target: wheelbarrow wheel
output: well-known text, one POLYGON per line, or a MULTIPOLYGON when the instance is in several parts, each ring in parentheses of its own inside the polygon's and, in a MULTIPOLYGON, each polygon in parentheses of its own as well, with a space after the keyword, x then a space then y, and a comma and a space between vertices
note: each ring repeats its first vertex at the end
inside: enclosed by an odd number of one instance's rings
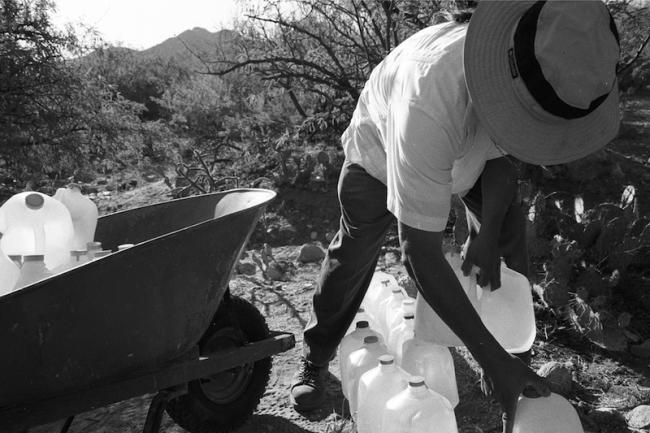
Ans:
MULTIPOLYGON (((166 411, 177 424, 191 433, 209 433, 230 431, 242 425, 254 411, 266 389, 270 374, 272 364, 271 357, 245 364, 209 377, 190 382, 188 386, 188 393, 170 401, 167 405, 166 411)), ((200 343, 202 355, 219 350, 242 346, 246 343, 266 339, 269 335, 268 327, 262 314, 252 305, 242 298, 231 296, 227 303, 230 314, 225 314, 220 310, 200 343), (234 325, 228 319, 228 315, 234 315, 240 326, 234 325)))

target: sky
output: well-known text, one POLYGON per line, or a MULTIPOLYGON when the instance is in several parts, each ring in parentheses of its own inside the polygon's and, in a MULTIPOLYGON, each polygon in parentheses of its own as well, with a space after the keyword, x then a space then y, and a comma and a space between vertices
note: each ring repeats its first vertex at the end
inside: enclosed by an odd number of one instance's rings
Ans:
POLYGON ((107 43, 140 50, 148 48, 193 27, 201 27, 213 32, 223 28, 228 28, 239 11, 235 0, 68 0, 53 0, 57 11, 53 18, 54 26, 63 27, 66 23, 81 24, 95 28, 107 43))

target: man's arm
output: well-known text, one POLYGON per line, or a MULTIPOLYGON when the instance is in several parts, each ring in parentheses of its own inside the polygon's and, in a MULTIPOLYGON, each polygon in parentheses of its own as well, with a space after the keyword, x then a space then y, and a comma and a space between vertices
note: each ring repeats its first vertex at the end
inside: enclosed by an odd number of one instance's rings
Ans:
POLYGON ((500 266, 499 237, 505 216, 516 194, 517 188, 518 169, 514 162, 505 157, 487 160, 481 176, 482 205, 481 216, 481 227, 476 237, 470 240, 470 245, 466 252, 462 268, 465 275, 469 275, 473 266, 479 267, 478 284, 483 287, 490 285, 493 290, 500 287, 500 266))
MULTIPOLYGON (((440 317, 463 342, 482 368, 486 377, 492 388, 494 397, 499 401, 507 418, 513 420, 516 409, 517 400, 524 388, 531 386, 539 395, 548 395, 549 391, 545 382, 517 358, 507 353, 485 327, 478 314, 474 309, 444 255, 442 249, 443 232, 431 232, 415 229, 400 222, 398 226, 404 264, 410 276, 415 282, 421 295, 440 317)), ((504 430, 509 433, 512 429, 512 420, 504 430)))

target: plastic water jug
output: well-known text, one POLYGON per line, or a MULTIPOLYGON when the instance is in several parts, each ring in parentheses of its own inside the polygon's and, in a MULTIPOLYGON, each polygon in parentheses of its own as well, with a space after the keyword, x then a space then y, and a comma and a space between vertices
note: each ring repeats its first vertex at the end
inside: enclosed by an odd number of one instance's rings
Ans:
POLYGON ((502 265, 501 272, 502 287, 494 291, 484 290, 480 299, 480 315, 488 330, 492 333, 502 346, 512 353, 521 353, 529 350, 534 342, 536 334, 536 329, 531 286, 528 279, 523 275, 502 265))
POLYGON ((365 321, 369 323, 370 328, 376 330, 375 320, 370 314, 365 311, 364 307, 360 307, 358 310, 352 323, 346 332, 346 336, 352 332, 356 329, 356 324, 360 321, 365 321))
POLYGON ((399 286, 395 278, 389 274, 382 272, 374 272, 371 282, 362 302, 362 306, 368 314, 377 320, 379 320, 379 308, 381 303, 390 296, 392 288, 399 286))
POLYGON ((47 268, 52 269, 61 265, 67 261, 73 236, 73 229, 72 220, 69 212, 63 204, 49 196, 36 192, 23 192, 13 196, 0 207, 0 232, 4 233, 0 241, 0 248, 8 255, 44 255, 47 268))
POLYGON ((52 271, 54 274, 63 272, 81 265, 89 261, 88 259, 87 250, 83 249, 81 250, 71 250, 70 253, 69 260, 64 264, 56 268, 52 271))
POLYGON ((393 314, 398 314, 402 303, 405 298, 403 291, 399 286, 392 287, 390 296, 383 300, 380 305, 377 317, 378 327, 385 339, 387 339, 389 334, 389 321, 393 314))
POLYGON ((6 255, 0 250, 0 296, 2 296, 13 291, 20 275, 20 268, 6 255))
POLYGON ((386 346, 380 342, 378 336, 366 336, 364 340, 363 346, 350 354, 348 358, 349 360, 349 369, 347 373, 347 380, 341 385, 347 387, 348 399, 350 412, 353 416, 356 414, 358 401, 358 385, 360 377, 367 371, 373 368, 377 365, 377 361, 380 356, 388 353, 386 346))
POLYGON ((431 433, 458 433, 454 411, 448 400, 441 395, 427 388, 424 379, 418 376, 411 376, 407 388, 388 400, 382 414, 382 421, 380 433, 418 433, 422 432, 431 433))
POLYGON ((22 255, 8 255, 8 257, 18 268, 22 267, 22 255))
POLYGON ((356 418, 357 433, 378 433, 381 428, 381 414, 385 405, 388 400, 406 388, 408 383, 408 375, 399 367, 395 364, 393 356, 389 355, 383 355, 378 358, 379 363, 376 367, 368 371, 362 375, 359 381, 358 392, 358 406, 356 418))
POLYGON ((82 249, 86 248, 88 242, 94 241, 95 232, 97 224, 98 215, 98 211, 97 207, 93 201, 82 194, 80 186, 76 184, 71 184, 64 188, 59 188, 53 197, 58 200, 66 206, 70 213, 72 220, 74 232, 73 238, 72 249, 82 249))
POLYGON ((86 245, 88 258, 91 262, 94 258, 96 253, 100 251, 102 251, 102 243, 98 241, 94 241, 92 242, 88 242, 86 245))
MULTIPOLYGON (((486 327, 503 347, 510 353, 521 353, 529 350, 534 341, 536 331, 531 288, 528 279, 524 276, 502 265, 501 270, 501 287, 493 292, 480 288, 476 283, 475 277, 471 276, 465 277, 461 269, 462 260, 458 254, 446 254, 447 259, 486 327)), ((416 317, 415 330, 418 338, 446 346, 464 346, 464 344, 442 320, 419 294, 416 301, 416 317)))
POLYGON ((15 291, 48 277, 52 275, 46 266, 43 255, 26 255, 23 259, 23 265, 20 270, 20 275, 15 286, 15 291))
POLYGON ((410 374, 424 377, 426 385, 431 389, 447 398, 454 408, 459 402, 459 398, 454 363, 450 350, 445 346, 437 345, 415 337, 404 342, 402 349, 402 360, 400 365, 406 372, 410 374))
POLYGON ((398 364, 401 365, 403 357, 403 343, 415 337, 414 336, 414 315, 411 313, 405 313, 404 320, 391 330, 389 334, 390 336, 387 345, 389 352, 394 354, 398 364))
POLYGON ((411 433, 426 433, 437 432, 441 433, 446 432, 457 433, 458 431, 456 420, 454 414, 453 420, 449 417, 439 420, 429 412, 425 411, 421 411, 414 415, 411 425, 411 433))
POLYGON ((349 400, 350 398, 347 385, 348 381, 350 367, 349 362, 349 355, 353 352, 362 347, 364 343, 364 338, 370 336, 377 336, 382 342, 383 340, 379 333, 372 329, 367 321, 357 321, 355 325, 356 327, 354 331, 344 337, 339 345, 339 361, 343 395, 349 400))
POLYGON ((100 251, 95 251, 93 256, 92 260, 96 260, 109 255, 112 254, 112 251, 108 250, 98 250, 100 251))
POLYGON ((391 339, 390 338, 390 334, 394 328, 396 328, 404 321, 404 317, 415 314, 415 299, 407 296, 402 302, 401 306, 396 310, 391 311, 388 315, 388 327, 387 325, 388 333, 387 340, 391 339))
POLYGON ((584 432, 578 415, 572 405, 563 397, 552 392, 549 397, 530 398, 523 396, 519 398, 517 410, 513 429, 513 433, 582 433, 584 432))

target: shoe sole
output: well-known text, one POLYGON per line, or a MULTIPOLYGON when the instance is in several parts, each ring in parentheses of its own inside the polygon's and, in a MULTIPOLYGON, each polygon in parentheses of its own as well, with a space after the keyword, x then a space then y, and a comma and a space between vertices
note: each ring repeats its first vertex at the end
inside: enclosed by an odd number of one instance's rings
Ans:
POLYGON ((293 407, 295 411, 300 412, 307 412, 315 410, 321 408, 325 400, 325 394, 315 403, 311 405, 301 405, 296 402, 293 395, 289 394, 289 400, 293 407))

